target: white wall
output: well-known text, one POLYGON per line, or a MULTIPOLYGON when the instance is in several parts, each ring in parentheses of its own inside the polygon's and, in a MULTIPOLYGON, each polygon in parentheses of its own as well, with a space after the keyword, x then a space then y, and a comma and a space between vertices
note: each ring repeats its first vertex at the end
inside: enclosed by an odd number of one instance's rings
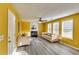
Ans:
POLYGON ((33 29, 31 29, 34 24, 36 28, 35 30, 39 31, 38 30, 38 21, 30 21, 30 31, 33 29))

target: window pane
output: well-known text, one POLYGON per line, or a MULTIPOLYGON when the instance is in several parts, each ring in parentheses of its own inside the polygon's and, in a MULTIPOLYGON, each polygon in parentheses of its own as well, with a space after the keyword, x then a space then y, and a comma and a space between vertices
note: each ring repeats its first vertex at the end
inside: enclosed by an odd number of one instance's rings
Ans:
POLYGON ((55 34, 59 35, 59 22, 55 22, 54 24, 53 22, 53 34, 55 34))
POLYGON ((51 30, 52 29, 51 26, 52 28, 51 24, 52 23, 48 24, 48 33, 52 33, 51 30))
POLYGON ((72 20, 67 20, 62 22, 62 36, 68 38, 73 39, 73 20, 71 19, 72 20))

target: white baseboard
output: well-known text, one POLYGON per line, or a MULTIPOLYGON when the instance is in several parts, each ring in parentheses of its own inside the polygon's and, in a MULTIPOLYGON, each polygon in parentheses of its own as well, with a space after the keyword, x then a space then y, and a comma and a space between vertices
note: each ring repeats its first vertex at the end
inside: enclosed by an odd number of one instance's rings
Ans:
POLYGON ((68 44, 61 42, 60 43, 70 47, 75 49, 78 50, 79 50, 79 48, 74 47, 68 44))

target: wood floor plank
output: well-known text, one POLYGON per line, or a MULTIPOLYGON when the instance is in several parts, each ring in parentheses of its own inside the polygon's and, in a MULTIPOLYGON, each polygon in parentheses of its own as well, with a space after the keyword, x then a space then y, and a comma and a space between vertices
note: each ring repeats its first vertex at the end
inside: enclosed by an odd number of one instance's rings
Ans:
POLYGON ((63 54, 66 55, 64 54, 68 55, 72 55, 72 53, 68 52, 68 51, 63 49, 60 47, 58 47, 60 46, 56 44, 58 43, 53 43, 53 45, 50 44, 49 46, 49 43, 50 42, 44 42, 44 40, 42 40, 44 44, 45 43, 46 43, 50 49, 52 49, 56 54, 61 55, 63 54), (61 53, 60 54, 60 52, 61 52, 61 53), (48 44, 47 44, 47 43, 48 43, 48 44))
POLYGON ((31 42, 29 43, 32 43, 28 46, 23 46, 18 48, 17 51, 25 51, 30 55, 79 55, 79 51, 69 47, 61 44, 59 43, 52 43, 42 38, 38 37, 29 37, 30 40, 31 38, 31 42))
POLYGON ((64 49, 65 49, 72 53, 72 54, 79 55, 78 51, 79 53, 79 51, 71 48, 71 47, 66 46, 62 44, 56 44, 58 45, 64 49))
MULTIPOLYGON (((47 51, 49 55, 54 55, 55 53, 48 47, 47 42, 45 45, 43 41, 41 41, 42 43, 41 42, 42 46, 44 46, 45 51, 47 51)), ((39 39, 40 41, 40 38, 39 39)))

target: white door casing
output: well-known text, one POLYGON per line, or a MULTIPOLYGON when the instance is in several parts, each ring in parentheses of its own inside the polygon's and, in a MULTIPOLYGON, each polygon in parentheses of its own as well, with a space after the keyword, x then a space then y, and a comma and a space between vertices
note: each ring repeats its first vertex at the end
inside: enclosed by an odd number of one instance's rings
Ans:
POLYGON ((13 13, 9 10, 8 11, 8 54, 11 55, 13 53, 15 45, 15 17, 13 13))

